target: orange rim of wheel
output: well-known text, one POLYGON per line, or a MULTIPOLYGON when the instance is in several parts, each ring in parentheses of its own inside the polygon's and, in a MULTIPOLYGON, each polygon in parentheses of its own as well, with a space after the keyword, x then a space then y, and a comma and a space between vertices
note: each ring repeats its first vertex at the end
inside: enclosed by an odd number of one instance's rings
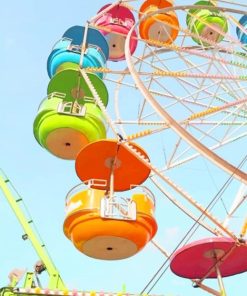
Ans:
MULTIPOLYGON (((125 147, 119 141, 106 139, 108 140, 100 140, 89 144, 80 151, 76 159, 75 167, 78 177, 84 182, 95 179, 98 180, 105 180, 107 181, 106 185, 92 185, 91 187, 95 189, 109 190, 110 178, 112 170, 114 175, 114 191, 122 191, 129 190, 132 185, 140 185, 147 179, 150 173, 150 168, 148 167, 125 147)), ((139 146, 137 144, 131 143, 134 149, 144 157, 149 162, 149 158, 145 151, 139 146)))

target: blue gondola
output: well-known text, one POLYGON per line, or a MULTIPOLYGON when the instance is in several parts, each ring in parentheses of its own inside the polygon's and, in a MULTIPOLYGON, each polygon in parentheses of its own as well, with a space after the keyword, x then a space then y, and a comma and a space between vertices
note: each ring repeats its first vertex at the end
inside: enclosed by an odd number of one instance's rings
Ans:
MULTIPOLYGON (((238 38, 242 44, 246 45, 247 43, 247 33, 242 30, 242 29, 238 27, 237 26, 236 31, 238 38)), ((239 23, 247 32, 247 15, 245 15, 241 17, 239 21, 239 23)))
MULTIPOLYGON (((62 37, 62 39, 57 42, 48 58, 47 67, 48 74, 50 78, 54 76, 57 71, 66 69, 67 67, 72 68, 70 67, 78 68, 80 64, 81 54, 81 46, 83 42, 85 27, 79 26, 73 26, 66 31, 62 37)), ((86 43, 86 51, 84 55, 82 68, 93 67, 105 67, 106 62, 109 56, 109 48, 106 40, 104 36, 96 29, 88 28, 87 38, 86 43)), ((101 78, 103 77, 103 73, 95 73, 101 78)))

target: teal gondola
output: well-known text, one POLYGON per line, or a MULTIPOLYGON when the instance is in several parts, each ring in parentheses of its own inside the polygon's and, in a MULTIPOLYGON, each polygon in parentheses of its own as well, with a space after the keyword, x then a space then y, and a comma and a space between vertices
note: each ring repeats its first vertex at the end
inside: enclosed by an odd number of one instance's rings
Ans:
MULTIPOLYGON (((48 76, 51 78, 58 72, 67 68, 72 68, 77 69, 80 67, 81 57, 81 47, 83 40, 85 31, 85 27, 79 26, 73 26, 66 31, 63 36, 62 39, 57 42, 48 58, 47 65, 48 76)), ((83 60, 82 68, 93 67, 105 67, 107 60, 109 56, 109 48, 106 40, 104 36, 97 30, 89 27, 86 40, 86 49, 83 60)), ((103 77, 103 73, 95 73, 101 78, 103 77)))
POLYGON ((247 43, 247 15, 245 15, 240 18, 239 23, 244 29, 243 31, 240 27, 238 27, 237 26, 236 31, 238 38, 243 45, 246 45, 247 43), (246 32, 244 32, 245 29, 246 32))

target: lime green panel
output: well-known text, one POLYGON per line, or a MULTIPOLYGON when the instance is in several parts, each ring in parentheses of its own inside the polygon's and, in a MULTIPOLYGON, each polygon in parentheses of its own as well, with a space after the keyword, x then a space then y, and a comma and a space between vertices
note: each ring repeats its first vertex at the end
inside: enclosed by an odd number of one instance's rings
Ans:
POLYGON ((36 131, 39 127, 40 123, 48 116, 51 116, 51 114, 57 114, 57 110, 59 103, 62 103, 63 101, 62 99, 55 97, 51 97, 53 98, 47 98, 43 100, 39 108, 38 113, 34 121, 33 127, 34 125, 34 133, 36 138, 36 131))
MULTIPOLYGON (((58 105, 63 102, 63 100, 54 96, 55 97, 44 99, 40 106, 39 111, 34 121, 34 130, 35 136, 37 133, 38 128, 39 130, 39 126, 46 117, 51 115, 58 114, 57 109, 58 109, 58 105)), ((89 116, 93 118, 95 118, 105 123, 105 119, 102 113, 102 112, 96 104, 92 103, 85 103, 84 106, 85 106, 87 111, 86 114, 86 118, 89 116)), ((73 116, 72 114, 70 115, 65 115, 68 116, 73 116)))
POLYGON ((0 296, 19 296, 15 293, 13 293, 13 289, 12 289, 9 287, 5 287, 1 288, 0 292, 0 296))
MULTIPOLYGON (((201 17, 202 21, 198 20, 194 22, 194 26, 192 27, 193 31, 197 32, 200 34, 207 25, 207 24, 211 25, 215 25, 219 26, 224 33, 226 33, 228 29, 228 27, 226 19, 222 17, 216 16, 207 16, 202 18, 201 17)), ((225 36, 221 36, 222 38, 225 36)))
POLYGON ((42 146, 46 147, 46 139, 50 132, 60 128, 70 128, 76 130, 80 132, 88 138, 89 142, 91 142, 99 139, 106 138, 106 131, 105 126, 104 119, 101 112, 97 106, 93 104, 87 104, 87 109, 85 117, 79 117, 71 115, 66 115, 54 113, 53 111, 47 113, 42 117, 34 122, 34 135, 36 139, 42 146))
MULTIPOLYGON (((211 9, 205 9, 193 8, 189 10, 187 15, 186 20, 187 25, 189 25, 190 19, 194 17, 191 15, 194 15, 198 13, 199 12, 203 11, 207 11, 212 14, 213 12, 218 14, 219 12, 219 10, 217 8, 213 9, 209 8, 211 9)), ((195 5, 199 5, 210 6, 210 7, 215 6, 214 4, 209 1, 199 1, 193 4, 195 5)))
MULTIPOLYGON (((228 31, 228 25, 226 19, 222 17, 218 16, 207 16, 205 17, 200 17, 203 22, 202 22, 198 20, 194 22, 193 26, 188 29, 190 29, 192 33, 199 35, 201 35, 201 34, 207 25, 207 24, 211 25, 215 25, 219 26, 221 31, 225 33, 228 31)), ((194 37, 192 37, 193 40, 199 44, 208 45, 205 41, 201 41, 198 39, 194 37)), ((223 35, 219 35, 219 37, 217 41, 218 42, 222 41, 224 38, 224 36, 223 35)))
POLYGON ((63 63, 57 68, 56 73, 60 72, 64 70, 71 69, 77 70, 77 72, 80 68, 81 67, 77 64, 72 62, 66 62, 64 63, 63 63))
MULTIPOLYGON (((81 75, 79 71, 72 69, 66 69, 58 73, 50 80, 47 91, 48 95, 54 92, 58 92, 66 94, 65 100, 70 101, 77 99, 79 102, 83 102, 85 97, 94 98, 85 80, 81 75)), ((107 106, 108 100, 108 92, 106 87, 103 81, 95 74, 87 73, 88 76, 92 84, 96 90, 104 105, 107 106)))
POLYGON ((56 96, 51 96, 53 97, 48 97, 43 100, 39 107, 38 113, 47 112, 49 110, 56 110, 58 105, 58 104, 63 102, 63 99, 56 96))

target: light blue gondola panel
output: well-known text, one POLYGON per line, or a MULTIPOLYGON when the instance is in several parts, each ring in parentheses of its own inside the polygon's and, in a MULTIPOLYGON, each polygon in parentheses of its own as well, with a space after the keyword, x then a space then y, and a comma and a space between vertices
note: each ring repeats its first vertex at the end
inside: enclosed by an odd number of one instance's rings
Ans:
MULTIPOLYGON (((247 33, 246 33, 238 27, 236 29, 237 35, 239 39, 242 44, 247 45, 247 33)), ((247 32, 247 15, 245 15, 241 17, 239 21, 239 23, 247 32)))
MULTIPOLYGON (((61 65, 65 63, 69 63, 80 64, 80 47, 83 41, 84 31, 85 33, 85 28, 81 26, 75 26, 70 28, 64 33, 63 38, 56 43, 51 53, 48 58, 47 64, 47 68, 48 74, 50 78, 54 76, 57 70, 61 65)), ((105 38, 99 31, 95 29, 89 28, 88 30, 86 46, 86 51, 84 55, 82 68, 91 67, 105 67, 106 62, 109 56, 109 48, 107 42, 105 38)), ((101 78, 103 77, 103 73, 95 73, 101 78)))

